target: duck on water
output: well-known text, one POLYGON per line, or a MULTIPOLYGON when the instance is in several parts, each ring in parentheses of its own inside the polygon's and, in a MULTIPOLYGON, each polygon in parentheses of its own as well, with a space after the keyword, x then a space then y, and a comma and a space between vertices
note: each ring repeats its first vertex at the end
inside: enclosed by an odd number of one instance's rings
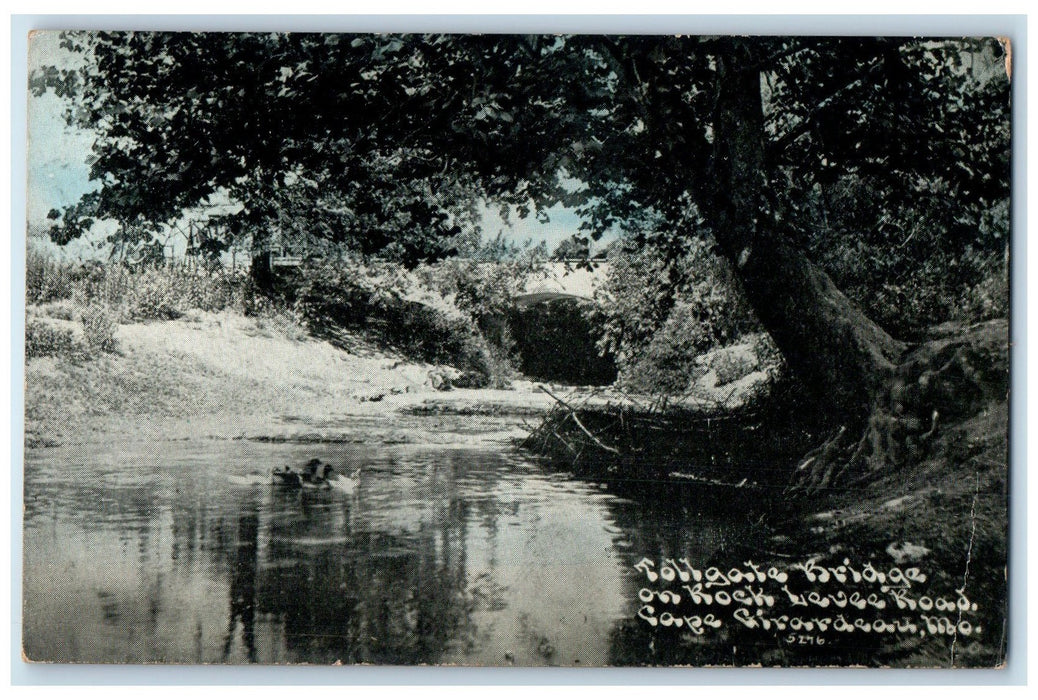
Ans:
POLYGON ((333 488, 352 493, 358 485, 359 469, 349 475, 338 474, 333 467, 319 459, 313 458, 303 468, 298 470, 287 465, 280 469, 274 469, 272 473, 276 483, 295 488, 333 488))

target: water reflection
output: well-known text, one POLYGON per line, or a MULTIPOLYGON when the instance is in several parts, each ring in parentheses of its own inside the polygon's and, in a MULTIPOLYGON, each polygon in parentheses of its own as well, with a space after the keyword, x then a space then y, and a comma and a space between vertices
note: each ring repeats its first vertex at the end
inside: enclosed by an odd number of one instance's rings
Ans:
MULTIPOLYGON (((272 490, 268 518, 262 529, 265 547, 258 571, 257 610, 266 625, 275 624, 281 632, 286 657, 318 663, 435 663, 463 619, 465 590, 464 519, 450 516, 457 511, 457 498, 436 501, 431 513, 404 506, 414 519, 410 522, 384 513, 387 492, 400 488, 391 477, 388 484, 372 483, 368 489, 379 508, 370 513, 359 499, 344 500, 333 493, 272 490)), ((428 484, 414 483, 407 489, 412 498, 431 501, 428 484)))
POLYGON ((510 452, 437 448, 267 445, 238 442, 188 442, 163 445, 117 444, 102 450, 42 448, 27 454, 25 491, 24 646, 30 659, 98 662, 334 663, 517 665, 601 665, 652 660, 644 639, 622 632, 636 609, 638 582, 629 565, 642 556, 709 556, 727 546, 742 515, 698 512, 694 499, 659 497, 660 490, 644 483, 628 493, 550 473, 510 452), (356 493, 287 490, 248 476, 287 462, 302 462, 316 453, 349 470, 364 467, 356 493))
POLYGON ((224 644, 222 660, 227 662, 230 658, 234 632, 240 622, 241 628, 241 640, 249 661, 254 663, 257 659, 255 639, 255 622, 258 558, 259 517, 257 504, 251 500, 244 505, 243 513, 238 520, 237 541, 233 549, 233 560, 230 571, 230 584, 229 588, 230 608, 227 637, 224 644))

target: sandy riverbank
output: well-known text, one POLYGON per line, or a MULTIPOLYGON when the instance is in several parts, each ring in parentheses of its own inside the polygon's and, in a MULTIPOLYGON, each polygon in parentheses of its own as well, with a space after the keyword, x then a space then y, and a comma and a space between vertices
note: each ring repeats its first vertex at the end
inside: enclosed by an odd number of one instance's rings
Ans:
MULTIPOLYGON (((27 362, 25 380, 26 445, 31 446, 105 441, 113 439, 170 440, 199 438, 391 443, 416 442, 468 444, 509 440, 524 434, 524 421, 536 420, 553 402, 531 382, 515 381, 511 390, 444 389, 444 378, 455 374, 451 368, 415 363, 359 342, 351 353, 310 337, 291 325, 229 313, 197 313, 171 321, 119 325, 116 332, 117 352, 72 360, 63 356, 34 358, 27 362)), ((50 317, 46 308, 33 308, 30 313, 52 325, 78 331, 78 323, 50 317)))
MULTIPOLYGON (((461 374, 453 368, 413 362, 358 338, 349 339, 350 352, 311 336, 289 321, 230 313, 195 312, 176 320, 121 324, 115 329, 116 351, 31 358, 25 368, 25 431, 27 447, 112 440, 248 439, 274 441, 455 444, 460 445, 508 442, 523 436, 556 402, 538 383, 515 378, 508 389, 453 388, 450 380, 461 374)), ((736 402, 752 394, 768 375, 760 370, 719 387, 709 385, 683 403, 736 402)), ((550 385, 549 391, 575 404, 651 402, 652 397, 632 397, 612 389, 550 385)), ((81 340, 82 328, 66 304, 30 306, 29 317, 50 326, 70 331, 81 340)), ((749 346, 734 346, 726 352, 745 352, 749 346)), ((710 372, 703 380, 717 382, 710 372)))

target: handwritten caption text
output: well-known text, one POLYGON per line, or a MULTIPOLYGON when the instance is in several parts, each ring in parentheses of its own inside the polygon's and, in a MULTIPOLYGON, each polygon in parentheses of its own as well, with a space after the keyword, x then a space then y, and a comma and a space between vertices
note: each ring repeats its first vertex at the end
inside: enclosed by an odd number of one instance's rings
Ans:
POLYGON ((949 594, 935 595, 926 590, 927 575, 917 567, 876 567, 870 562, 858 565, 845 558, 838 565, 823 565, 813 558, 782 567, 757 565, 751 560, 725 570, 715 566, 699 568, 684 558, 657 561, 645 557, 633 566, 644 575, 646 585, 637 592, 642 605, 636 615, 652 627, 671 627, 699 636, 729 624, 778 634, 789 643, 823 645, 833 633, 936 635, 969 637, 980 632, 980 626, 971 620, 979 608, 960 588, 949 594))

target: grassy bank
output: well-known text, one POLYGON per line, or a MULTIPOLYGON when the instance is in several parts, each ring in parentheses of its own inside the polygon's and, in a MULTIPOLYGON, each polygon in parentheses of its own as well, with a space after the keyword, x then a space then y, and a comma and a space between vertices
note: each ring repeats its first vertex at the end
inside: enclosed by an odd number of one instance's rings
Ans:
MULTIPOLYGON (((116 264, 66 264, 31 252, 28 259, 26 339, 26 440, 29 445, 120 439, 175 439, 201 436, 267 439, 449 442, 522 435, 521 421, 535 422, 554 402, 515 372, 507 329, 500 326, 529 270, 519 265, 482 266, 449 261, 410 272, 397 265, 365 263, 357 260, 307 266, 280 278, 275 289, 261 295, 245 273, 204 272, 177 265, 132 269, 116 264)), ((596 390, 590 400, 597 405, 626 401, 621 393, 596 390)))
POLYGON ((477 432, 462 416, 476 412, 489 440, 516 433, 518 414, 547 407, 548 400, 520 382, 525 391, 504 391, 514 374, 478 330, 475 319, 429 283, 397 266, 368 266, 356 261, 335 269, 325 266, 304 269, 273 295, 259 294, 246 274, 208 273, 179 266, 132 269, 116 264, 63 264, 31 251, 28 259, 26 337, 26 441, 29 446, 114 439, 171 439, 203 437, 310 440, 361 440, 378 442, 449 441, 460 432, 473 437, 477 432))
POLYGON ((391 443, 418 442, 462 444, 486 441, 505 441, 521 435, 523 416, 549 407, 550 400, 527 383, 517 381, 515 390, 450 388, 449 380, 460 372, 451 366, 411 361, 398 354, 372 345, 360 336, 350 338, 352 352, 310 335, 303 328, 283 319, 245 316, 234 312, 192 312, 173 320, 114 324, 114 351, 89 353, 81 324, 65 319, 67 304, 51 304, 29 307, 30 320, 69 334, 72 351, 27 359, 25 382, 26 445, 35 446, 117 440, 170 440, 199 438, 391 443))
POLYGON ((132 268, 118 263, 61 263, 31 249, 27 259, 26 305, 58 304, 49 310, 51 316, 82 323, 84 344, 74 349, 66 332, 30 318, 27 327, 27 355, 36 357, 78 350, 94 354, 113 351, 114 324, 174 320, 196 312, 236 312, 249 317, 287 319, 311 334, 350 350, 357 338, 395 351, 410 360, 456 366, 465 376, 465 382, 472 386, 502 385, 512 372, 507 356, 503 358, 479 327, 485 310, 460 301, 454 277, 448 279, 441 267, 431 267, 420 274, 393 263, 370 263, 353 258, 307 263, 271 279, 270 287, 260 290, 246 271, 208 270, 184 263, 132 268))

